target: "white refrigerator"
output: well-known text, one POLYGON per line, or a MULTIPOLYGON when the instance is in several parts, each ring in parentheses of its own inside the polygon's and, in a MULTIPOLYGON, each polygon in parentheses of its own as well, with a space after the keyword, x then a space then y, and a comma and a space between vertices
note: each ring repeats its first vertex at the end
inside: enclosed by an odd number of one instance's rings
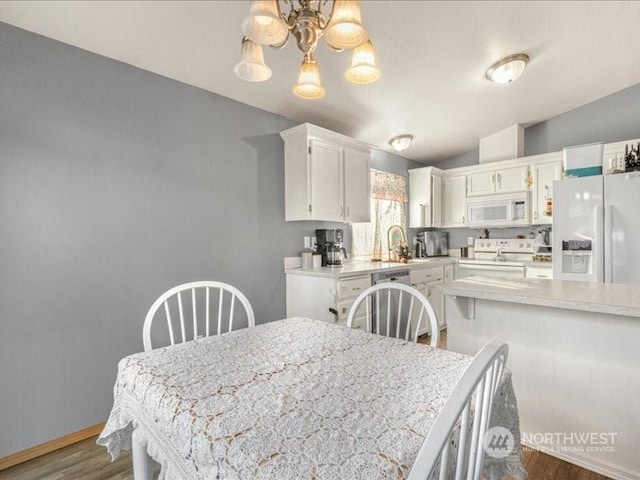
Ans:
POLYGON ((640 285, 640 172, 563 179, 553 183, 554 206, 553 219, 553 279, 589 281, 640 285))

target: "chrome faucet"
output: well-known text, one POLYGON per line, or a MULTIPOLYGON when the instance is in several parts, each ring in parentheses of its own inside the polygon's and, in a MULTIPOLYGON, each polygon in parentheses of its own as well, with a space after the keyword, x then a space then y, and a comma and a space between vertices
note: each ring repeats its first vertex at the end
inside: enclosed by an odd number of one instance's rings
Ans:
MULTIPOLYGON (((397 253, 396 250, 398 246, 402 247, 406 247, 406 239, 404 231, 401 226, 397 225, 393 225, 388 229, 387 234, 388 247, 389 255, 389 259, 393 260, 397 253), (394 242, 395 233, 400 233, 400 242, 394 242)), ((397 259, 400 260, 400 258, 397 259)))

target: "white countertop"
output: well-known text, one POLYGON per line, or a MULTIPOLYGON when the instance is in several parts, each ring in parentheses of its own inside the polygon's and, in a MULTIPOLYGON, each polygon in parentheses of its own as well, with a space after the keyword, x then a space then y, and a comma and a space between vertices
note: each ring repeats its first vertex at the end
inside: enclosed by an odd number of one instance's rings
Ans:
POLYGON ((448 295, 500 301, 530 305, 544 306, 567 309, 589 311, 608 314, 640 317, 640 287, 628 285, 541 279, 501 279, 476 276, 472 276, 458 280, 446 282, 442 288, 444 293, 448 295))
POLYGON ((335 278, 370 274, 382 271, 387 271, 441 266, 454 263, 456 259, 453 257, 436 257, 438 258, 420 259, 415 259, 411 260, 407 263, 391 262, 386 261, 380 262, 373 262, 367 261, 346 263, 340 268, 331 267, 311 268, 305 269, 298 267, 285 269, 285 274, 301 275, 325 277, 335 278))

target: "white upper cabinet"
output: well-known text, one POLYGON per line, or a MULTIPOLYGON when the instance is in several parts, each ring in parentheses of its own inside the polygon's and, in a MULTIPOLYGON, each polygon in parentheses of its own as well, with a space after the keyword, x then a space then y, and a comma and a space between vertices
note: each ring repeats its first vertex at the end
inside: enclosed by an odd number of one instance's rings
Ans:
POLYGON ((546 209, 547 195, 552 202, 553 196, 553 182, 562 178, 562 160, 552 162, 532 165, 533 176, 532 203, 532 224, 552 224, 552 217, 549 213, 549 209, 546 209))
POLYGON ((309 155, 311 192, 310 213, 314 218, 328 220, 341 221, 343 213, 344 181, 342 170, 343 169, 342 148, 336 145, 313 139, 309 142, 311 154, 309 155))
POLYGON ((528 181, 529 171, 528 166, 516 166, 490 170, 467 174, 467 196, 481 196, 502 193, 508 193, 524 191, 528 191, 528 181))
POLYGON ((424 167, 409 170, 409 224, 410 228, 432 227, 442 227, 442 185, 441 170, 433 167, 424 167))
POLYGON ((455 176, 444 176, 443 181, 443 227, 461 227, 465 225, 466 182, 468 176, 464 175, 457 175, 455 176))
POLYGON ((507 193, 525 191, 529 189, 529 166, 517 166, 519 167, 504 168, 496 171, 496 193, 507 193))
POLYGON ((347 222, 370 222, 370 149, 368 145, 340 134, 306 123, 280 133, 285 143, 285 221, 309 220, 347 222))
POLYGON ((494 171, 484 171, 482 172, 467 174, 467 196, 480 196, 489 195, 495 193, 495 181, 496 175, 494 171))

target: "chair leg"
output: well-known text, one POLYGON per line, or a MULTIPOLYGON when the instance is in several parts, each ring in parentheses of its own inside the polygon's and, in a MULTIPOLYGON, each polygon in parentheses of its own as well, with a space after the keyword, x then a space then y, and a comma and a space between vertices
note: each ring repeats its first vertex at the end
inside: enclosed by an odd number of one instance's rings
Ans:
POLYGON ((132 438, 132 450, 133 466, 134 480, 153 480, 153 462, 147 451, 147 443, 140 431, 136 428, 133 433, 132 438))

